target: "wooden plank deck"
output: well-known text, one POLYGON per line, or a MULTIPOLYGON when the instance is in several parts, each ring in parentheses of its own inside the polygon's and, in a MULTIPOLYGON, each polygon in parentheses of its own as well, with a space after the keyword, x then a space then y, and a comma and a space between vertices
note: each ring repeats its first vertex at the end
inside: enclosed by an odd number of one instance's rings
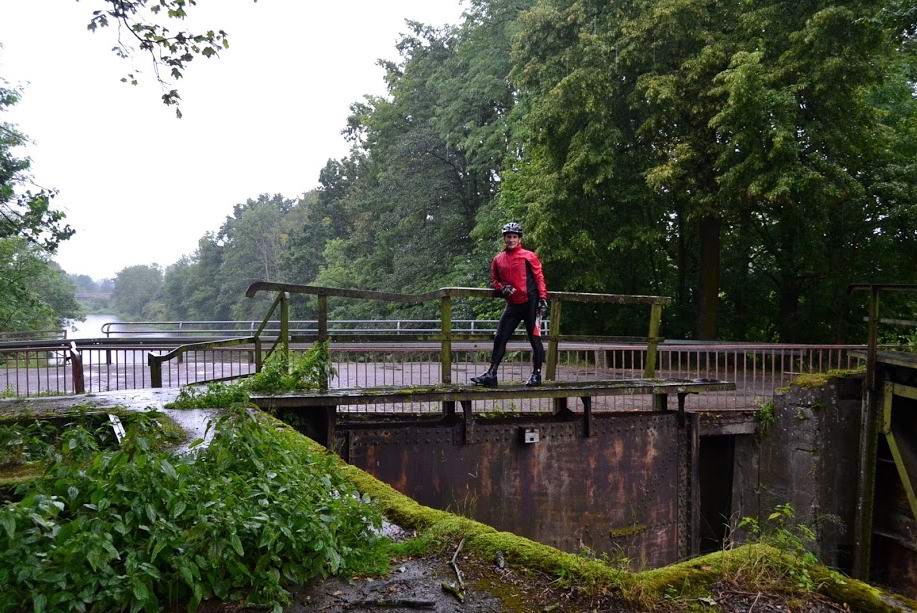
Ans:
POLYGON ((254 394, 252 400, 261 407, 284 408, 295 408, 411 402, 454 402, 488 400, 546 398, 556 399, 583 397, 626 395, 648 395, 691 394, 718 391, 730 391, 735 389, 735 383, 712 380, 615 379, 609 380, 566 382, 552 382, 536 387, 529 387, 519 384, 505 384, 493 388, 464 385, 406 386, 384 386, 367 388, 333 389, 326 391, 305 391, 276 394, 254 394))

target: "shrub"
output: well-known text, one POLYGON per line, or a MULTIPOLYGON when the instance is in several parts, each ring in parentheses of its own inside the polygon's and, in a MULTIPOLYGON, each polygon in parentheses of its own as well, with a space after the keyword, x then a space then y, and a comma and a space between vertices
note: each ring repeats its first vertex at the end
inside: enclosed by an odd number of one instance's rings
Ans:
POLYGON ((267 359, 258 373, 237 383, 210 383, 205 390, 188 386, 182 388, 176 400, 166 406, 170 408, 182 409, 195 408, 222 408, 240 405, 250 406, 249 392, 273 393, 300 390, 317 389, 335 373, 331 366, 329 346, 327 342, 314 344, 309 351, 302 353, 291 352, 288 359, 280 352, 275 352, 267 359))
POLYGON ((157 450, 151 419, 136 420, 121 448, 104 452, 78 431, 68 431, 46 475, 32 484, 22 500, 0 509, 0 610, 155 610, 187 602, 192 609, 205 599, 242 600, 249 604, 272 606, 277 611, 290 599, 284 585, 301 583, 311 578, 360 568, 376 546, 369 527, 379 524, 380 517, 341 476, 331 457, 286 448, 273 431, 244 409, 233 409, 218 420, 210 446, 179 458, 157 450))

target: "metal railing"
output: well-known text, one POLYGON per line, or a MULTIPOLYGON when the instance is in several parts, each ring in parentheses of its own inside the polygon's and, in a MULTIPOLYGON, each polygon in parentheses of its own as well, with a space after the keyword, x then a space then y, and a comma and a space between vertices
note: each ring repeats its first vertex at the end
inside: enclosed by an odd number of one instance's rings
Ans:
MULTIPOLYGON (((128 334, 132 336, 223 336, 235 334, 253 333, 262 322, 251 320, 189 320, 178 321, 104 322, 100 329, 109 339, 113 334, 128 334)), ((361 334, 403 334, 436 333, 440 327, 440 319, 349 319, 349 320, 328 320, 328 333, 334 335, 361 334)), ((485 333, 495 333, 499 320, 454 319, 453 332, 474 334, 485 333)), ((289 334, 318 334, 318 320, 289 320, 288 324, 289 334)), ((271 320, 263 330, 264 334, 279 334, 281 325, 280 320, 271 320)), ((546 335, 549 331, 549 320, 545 318, 542 322, 542 333, 546 335)))
MULTIPOLYGON (((59 395, 146 388, 151 387, 147 362, 149 353, 162 354, 175 348, 182 341, 151 339, 81 339, 64 342, 38 341, 0 343, 0 396, 28 396, 59 395)), ((170 374, 171 379, 184 382, 244 376, 255 372, 250 352, 224 350, 216 353, 190 353, 185 360, 176 363, 170 374)))
MULTIPOLYGON (((658 345, 658 376, 669 378, 717 378, 736 382, 736 391, 705 394, 703 398, 689 397, 688 407, 735 409, 753 409, 772 399, 775 390, 787 386, 798 374, 856 367, 863 362, 850 354, 864 345, 827 345, 667 342, 658 345)), ((7 395, 28 396, 148 388, 152 386, 147 362, 149 353, 162 357, 188 339, 101 339, 68 342, 0 343, 0 393, 7 389, 7 395), (83 376, 83 387, 74 384, 76 367, 83 376)), ((439 342, 333 342, 332 349, 333 366, 338 374, 328 383, 330 387, 438 384, 441 380, 441 347, 439 342)), ((555 378, 562 381, 641 377, 645 371, 647 343, 563 341, 558 350, 555 378)), ((195 343, 177 358, 163 362, 160 373, 164 387, 240 377, 255 372, 254 344, 207 348, 195 343)), ((469 378, 487 368, 492 340, 454 342, 452 347, 450 377, 454 383, 469 383, 469 378)), ((511 342, 499 374, 502 381, 524 380, 530 368, 530 345, 520 338, 511 342)), ((596 399, 596 408, 627 409, 649 399, 619 397, 606 399, 607 405, 596 399)), ((538 403, 526 402, 518 410, 537 410, 538 403)), ((423 407, 392 407, 392 410, 427 410, 423 407)), ((308 344, 296 341, 290 348, 306 349, 308 344)), ((486 407, 507 409, 491 403, 486 407)))
POLYGON ((41 340, 58 340, 67 339, 67 329, 55 329, 53 330, 41 330, 31 331, 13 332, 9 331, 5 332, 0 332, 0 342, 23 340, 30 340, 34 341, 41 340))
MULTIPOLYGON (((487 366, 493 336, 475 326, 474 332, 452 324, 451 311, 453 298, 491 299, 490 290, 467 288, 447 288, 420 296, 256 282, 248 290, 249 297, 261 291, 277 292, 273 305, 251 335, 224 339, 215 338, 159 337, 112 338, 80 340, 75 343, 0 343, 0 391, 12 396, 182 385, 229 379, 253 374, 273 350, 303 349, 316 340, 330 340, 336 376, 326 383, 331 387, 464 383, 487 366), (329 297, 412 303, 435 300, 440 302, 441 320, 424 320, 423 332, 406 329, 377 332, 378 328, 338 333, 327 318, 329 297), (289 292, 316 295, 319 315, 315 328, 300 334, 289 319, 289 292), (78 358, 84 383, 78 386, 74 358, 78 358), (276 321, 277 333, 271 334, 271 322, 276 321), (436 329, 425 327, 435 321, 436 329), (279 319, 271 319, 279 309, 279 319)), ((689 403, 704 402, 707 408, 741 409, 754 408, 773 398, 774 391, 789 384, 797 374, 858 366, 860 362, 849 352, 863 349, 862 345, 822 345, 664 341, 658 336, 662 307, 669 300, 663 297, 559 293, 552 294, 552 327, 546 335, 548 350, 545 379, 562 381, 647 377, 727 379, 736 382, 736 392, 722 392, 689 399, 689 403), (647 305, 650 311, 649 334, 644 338, 561 336, 561 304, 568 301, 647 305)), ((525 380, 531 349, 522 335, 514 336, 500 372, 501 380, 525 380)), ((648 399, 617 397, 612 408, 627 408, 648 399)), ((527 405, 514 408, 525 410, 538 407, 527 405)), ((352 322, 374 322, 378 320, 348 320, 352 322)), ((401 407, 411 411, 425 407, 401 407)))

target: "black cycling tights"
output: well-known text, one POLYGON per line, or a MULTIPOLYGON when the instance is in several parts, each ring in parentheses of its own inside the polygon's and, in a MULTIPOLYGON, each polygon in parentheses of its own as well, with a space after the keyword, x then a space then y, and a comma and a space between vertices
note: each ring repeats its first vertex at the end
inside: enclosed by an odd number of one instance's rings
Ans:
POLYGON ((544 358, 544 350, 541 337, 532 335, 536 321, 536 310, 537 304, 534 300, 521 304, 508 303, 502 315, 497 328, 491 360, 491 372, 496 373, 497 368, 504 357, 507 343, 521 321, 525 322, 527 336, 532 348, 532 356, 533 370, 540 371, 544 358))

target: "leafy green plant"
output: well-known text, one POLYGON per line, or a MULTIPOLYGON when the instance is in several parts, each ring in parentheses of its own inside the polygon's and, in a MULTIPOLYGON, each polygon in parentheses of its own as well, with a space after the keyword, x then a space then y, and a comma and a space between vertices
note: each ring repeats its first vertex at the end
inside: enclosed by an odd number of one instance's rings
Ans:
POLYGON ((751 540, 773 547, 783 555, 780 560, 767 561, 759 566, 760 576, 784 584, 788 581, 795 588, 805 592, 814 592, 820 587, 813 577, 812 571, 818 564, 818 560, 812 549, 816 541, 817 535, 811 527, 797 521, 794 507, 788 502, 776 507, 763 524, 755 518, 745 517, 739 522, 738 527, 747 531, 751 540))
POLYGON ((770 428, 776 424, 776 417, 774 405, 772 401, 768 401, 759 407, 754 416, 759 428, 759 434, 763 436, 766 435, 770 428))
POLYGON ((332 457, 291 449, 254 414, 240 408, 228 410, 216 423, 211 445, 191 454, 177 457, 156 449, 157 428, 149 418, 133 421, 122 447, 111 451, 99 450, 95 442, 77 430, 68 430, 46 475, 31 484, 21 501, 0 507, 0 610, 155 610, 186 603, 191 610, 210 598, 271 606, 277 612, 290 599, 286 587, 316 577, 364 569, 378 543, 370 528, 380 524, 379 513, 343 478, 332 457))
MULTIPOLYGON (((85 439, 91 442, 90 449, 113 448, 118 444, 106 416, 87 416, 78 414, 74 415, 72 420, 63 424, 48 419, 38 419, 28 422, 0 425, 0 466, 14 466, 34 462, 52 461, 59 453, 59 446, 63 440, 85 439)), ((163 429, 163 425, 158 419, 168 420, 164 415, 158 414, 154 419, 158 428, 163 429)), ((175 442, 175 434, 170 432, 171 442, 175 442)), ((71 444, 83 444, 81 440, 71 444)), ((136 419, 150 419, 142 416, 136 419)))
POLYGON ((3 390, 0 390, 0 399, 11 398, 16 398, 16 393, 14 389, 8 385, 6 385, 3 390))
POLYGON ((265 362, 260 372, 241 383, 247 390, 259 392, 275 392, 317 389, 334 374, 331 365, 329 346, 327 342, 314 343, 310 351, 298 354, 292 351, 287 360, 282 352, 273 353, 265 362))
POLYGON ((174 401, 166 405, 167 408, 178 409, 211 408, 225 408, 242 405, 247 407, 250 403, 248 392, 240 383, 209 383, 205 389, 191 386, 183 387, 174 401))
POLYGON ((334 374, 331 362, 328 342, 321 342, 312 346, 309 351, 302 353, 291 352, 288 358, 281 352, 275 352, 267 359, 258 373, 237 383, 211 383, 203 390, 189 386, 182 388, 176 400, 166 405, 169 408, 185 409, 192 408, 222 408, 240 405, 246 406, 250 405, 249 392, 273 393, 289 391, 317 389, 334 374))
POLYGON ((53 452, 53 441, 57 434, 57 429, 53 427, 51 423, 46 421, 36 421, 30 424, 20 424, 0 425, 0 467, 15 466, 48 458, 53 452))

